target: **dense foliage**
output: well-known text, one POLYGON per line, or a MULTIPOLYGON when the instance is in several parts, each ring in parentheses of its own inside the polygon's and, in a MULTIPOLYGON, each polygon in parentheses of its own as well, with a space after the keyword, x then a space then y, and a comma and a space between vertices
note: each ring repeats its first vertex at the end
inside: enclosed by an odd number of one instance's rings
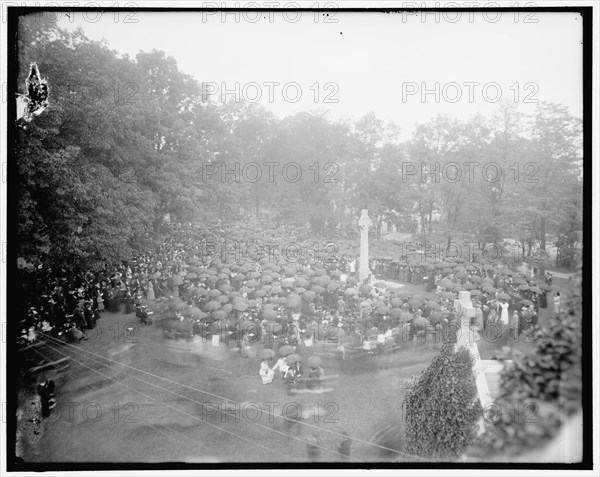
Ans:
POLYGON ((572 288, 560 314, 552 316, 549 321, 535 336, 535 345, 524 355, 511 350, 502 357, 512 359, 512 364, 506 367, 502 373, 500 386, 501 395, 497 397, 495 408, 487 418, 487 430, 476 450, 484 455, 492 451, 502 450, 505 455, 514 455, 541 445, 557 434, 564 420, 581 409, 582 383, 582 352, 581 275, 580 271, 573 280, 572 288))
POLYGON ((232 102, 221 104, 206 97, 199 82, 179 70, 174 59, 159 51, 139 52, 135 58, 120 55, 102 43, 88 40, 80 30, 73 33, 59 30, 48 18, 22 17, 19 30, 20 91, 34 61, 50 86, 49 108, 19 130, 15 154, 19 178, 18 231, 19 256, 30 264, 44 261, 93 267, 125 260, 160 237, 165 220, 186 221, 214 219, 231 220, 237 215, 268 211, 274 220, 306 224, 316 234, 329 235, 355 229, 353 223, 361 207, 368 206, 378 236, 386 222, 396 225, 401 231, 414 233, 425 243, 468 240, 483 244, 510 238, 520 243, 527 254, 546 249, 546 234, 552 234, 560 248, 562 260, 571 261, 580 245, 581 215, 581 122, 560 105, 541 103, 532 117, 520 115, 514 104, 503 103, 493 118, 476 117, 463 122, 440 116, 418 127, 410 140, 400 142, 397 127, 370 114, 352 124, 330 120, 325 113, 307 112, 280 119, 256 104, 232 102), (282 167, 297 162, 303 174, 297 181, 283 179, 282 167), (487 163, 496 163, 504 174, 493 181, 482 172, 487 163), (449 163, 477 162, 472 175, 464 165, 459 177, 449 163), (256 181, 252 163, 262 166, 262 177, 256 181), (265 163, 277 163, 272 182, 265 163), (425 173, 437 169, 437 176, 425 173))
POLYGON ((459 347, 456 351, 454 343, 446 343, 430 365, 409 389, 406 395, 406 427, 405 432, 406 452, 438 460, 454 460, 460 457, 471 443, 477 434, 477 423, 483 414, 478 397, 472 369, 473 359, 466 347, 459 347))

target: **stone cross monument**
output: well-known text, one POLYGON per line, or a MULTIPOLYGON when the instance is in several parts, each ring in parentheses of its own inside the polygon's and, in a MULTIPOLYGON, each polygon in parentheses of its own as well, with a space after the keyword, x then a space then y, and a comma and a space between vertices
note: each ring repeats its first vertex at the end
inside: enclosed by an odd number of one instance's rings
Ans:
MULTIPOLYGON (((459 291, 459 297, 454 302, 455 310, 459 316, 460 329, 458 339, 456 345, 456 349, 463 346, 468 349, 473 359, 473 372, 480 402, 483 408, 487 409, 491 403, 493 403, 483 364, 478 349, 476 332, 473 330, 481 325, 476 323, 475 326, 471 326, 471 319, 476 316, 475 309, 472 304, 469 291, 459 291)), ((479 434, 483 433, 485 428, 483 416, 478 422, 479 428, 479 434)))
POLYGON ((358 224, 361 230, 360 253, 359 278, 361 283, 370 276, 369 262, 368 233, 371 222, 368 216, 368 209, 362 209, 360 218, 358 224))

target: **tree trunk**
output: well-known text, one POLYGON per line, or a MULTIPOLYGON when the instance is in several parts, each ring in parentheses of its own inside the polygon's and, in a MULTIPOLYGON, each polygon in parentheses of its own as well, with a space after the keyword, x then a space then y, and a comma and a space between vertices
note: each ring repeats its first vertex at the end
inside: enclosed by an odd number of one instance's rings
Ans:
POLYGON ((540 224, 540 249, 545 251, 546 249, 546 221, 545 217, 541 217, 540 224))
POLYGON ((433 201, 430 201, 429 205, 428 230, 429 235, 431 235, 432 231, 432 221, 433 205, 433 201))
POLYGON ((162 236, 162 232, 163 216, 160 216, 155 218, 153 222, 153 239, 155 243, 155 245, 161 242, 162 236))

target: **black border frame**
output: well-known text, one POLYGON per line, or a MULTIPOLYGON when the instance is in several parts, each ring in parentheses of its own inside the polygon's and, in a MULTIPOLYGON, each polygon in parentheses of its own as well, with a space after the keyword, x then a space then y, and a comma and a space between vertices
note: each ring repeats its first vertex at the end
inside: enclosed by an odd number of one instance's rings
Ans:
MULTIPOLYGON (((14 335, 16 324, 7 318, 7 423, 7 472, 44 471, 130 471, 150 470, 155 471, 175 470, 274 469, 288 468, 299 469, 517 469, 589 470, 593 469, 592 394, 593 377, 592 368, 592 238, 592 112, 592 74, 593 6, 570 6, 565 7, 527 7, 519 8, 503 7, 481 8, 286 8, 260 9, 224 8, 141 7, 134 10, 145 12, 175 11, 180 12, 222 11, 317 12, 397 13, 404 12, 549 12, 576 13, 582 16, 583 72, 583 222, 582 281, 582 311, 583 321, 582 358, 583 457, 581 462, 572 464, 552 463, 483 462, 479 463, 368 463, 361 464, 339 463, 311 463, 296 465, 285 463, 237 463, 191 464, 175 462, 154 463, 17 463, 15 459, 17 419, 16 372, 9 365, 11 360, 16 358, 17 345, 9 339, 14 335)), ((10 297, 18 297, 18 284, 11 278, 17 275, 17 251, 16 242, 17 204, 19 188, 16 178, 16 165, 10 160, 16 141, 16 103, 8 100, 7 107, 7 281, 7 317, 10 315, 10 297)), ((17 38, 19 16, 30 13, 59 11, 68 12, 78 11, 127 12, 133 9, 108 7, 81 8, 77 7, 21 7, 7 6, 7 98, 16 98, 18 73, 17 38)))

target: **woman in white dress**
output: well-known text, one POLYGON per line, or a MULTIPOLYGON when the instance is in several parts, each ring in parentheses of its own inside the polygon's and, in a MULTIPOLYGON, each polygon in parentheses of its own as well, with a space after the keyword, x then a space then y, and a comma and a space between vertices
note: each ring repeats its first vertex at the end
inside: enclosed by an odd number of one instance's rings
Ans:
POLYGON ((283 378, 287 372, 289 368, 286 357, 281 357, 272 369, 274 371, 279 368, 281 375, 282 379, 283 378))
POLYGON ((553 298, 554 310, 557 315, 560 311, 560 300, 561 302, 560 294, 561 293, 557 292, 555 297, 553 298))
POLYGON ((147 299, 153 301, 151 300, 155 300, 155 296, 154 289, 153 285, 151 281, 148 281, 147 292, 147 299))
POLYGON ((500 322, 506 327, 509 323, 509 317, 508 312, 509 304, 505 301, 507 300, 502 300, 502 301, 499 305, 499 306, 501 310, 500 318, 500 322))
POLYGON ((263 360, 260 367, 259 374, 262 380, 262 384, 264 385, 272 383, 274 375, 274 370, 270 368, 267 360, 263 360))

